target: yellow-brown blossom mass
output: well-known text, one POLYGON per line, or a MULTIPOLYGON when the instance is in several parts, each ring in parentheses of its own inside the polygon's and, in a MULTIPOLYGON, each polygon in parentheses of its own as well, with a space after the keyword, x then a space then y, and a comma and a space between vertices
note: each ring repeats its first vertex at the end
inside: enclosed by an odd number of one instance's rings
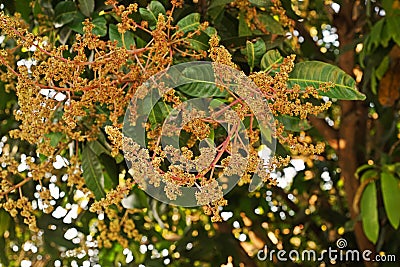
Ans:
MULTIPOLYGON (((42 213, 50 213, 54 207, 48 186, 50 178, 47 173, 65 174, 67 187, 87 193, 91 201, 90 212, 104 214, 106 219, 98 220, 96 236, 99 247, 110 248, 115 240, 124 247, 128 247, 128 240, 141 238, 131 214, 139 211, 123 207, 120 202, 128 196, 133 187, 146 189, 146 181, 155 186, 164 185, 163 189, 168 199, 173 200, 180 196, 182 187, 195 187, 197 203, 204 207, 204 212, 212 216, 212 221, 221 221, 218 207, 227 205, 222 188, 217 179, 222 176, 240 175, 242 184, 250 182, 252 175, 256 174, 271 185, 276 183, 269 175, 272 171, 289 163, 290 158, 274 157, 266 165, 257 155, 261 132, 253 127, 245 130, 250 142, 246 157, 234 150, 235 142, 240 143, 238 122, 236 118, 254 120, 254 114, 238 95, 228 90, 231 109, 224 114, 223 121, 233 125, 216 145, 215 149, 197 147, 198 142, 207 139, 219 127, 219 123, 210 118, 195 117, 202 111, 195 110, 185 118, 183 130, 189 135, 187 142, 180 150, 171 146, 160 149, 160 124, 145 125, 148 148, 142 148, 122 134, 123 118, 133 96, 149 78, 175 63, 177 59, 193 60, 206 59, 237 69, 229 50, 220 44, 216 34, 209 39, 209 51, 195 50, 189 41, 209 27, 207 22, 200 23, 195 29, 185 32, 176 25, 173 19, 173 11, 182 6, 183 1, 171 1, 172 7, 165 15, 159 14, 155 27, 150 27, 147 22, 138 23, 130 16, 138 11, 138 4, 120 5, 114 0, 109 0, 105 3, 113 7, 112 14, 119 18, 118 31, 121 35, 140 29, 152 38, 146 46, 140 48, 120 46, 114 41, 106 40, 92 33, 95 26, 88 18, 84 23, 84 34, 76 34, 72 45, 61 45, 45 36, 51 29, 49 24, 42 24, 38 34, 33 34, 18 15, 11 17, 0 11, 0 27, 7 40, 15 40, 18 48, 35 48, 28 58, 36 63, 29 67, 16 65, 15 48, 0 49, 0 64, 6 68, 0 70, 1 80, 7 83, 7 90, 15 90, 18 100, 18 108, 14 113, 15 119, 20 122, 18 128, 10 132, 10 137, 26 141, 41 157, 35 160, 28 159, 29 171, 17 171, 18 164, 7 146, 3 147, 0 156, 2 167, 0 174, 0 207, 10 213, 12 217, 21 216, 31 231, 38 231, 33 205, 23 193, 24 185, 30 182, 40 185, 38 193, 43 205, 42 213), (112 157, 121 156, 123 147, 130 168, 114 188, 107 191, 104 197, 96 201, 88 188, 82 172, 82 149, 105 134, 110 144, 108 148, 112 157), (43 94, 43 90, 51 91, 64 96, 61 101, 43 94), (60 170, 53 167, 60 155, 67 162, 60 170), (143 177, 151 177, 148 182, 143 177)), ((317 89, 311 87, 301 88, 296 85, 291 88, 287 87, 288 76, 294 67, 295 56, 287 56, 280 65, 280 71, 273 76, 265 72, 250 73, 249 77, 261 91, 273 115, 288 115, 306 119, 309 114, 317 114, 329 108, 330 101, 317 106, 306 100, 319 97, 317 89)), ((317 154, 323 152, 323 143, 312 144, 285 130, 281 122, 275 121, 268 125, 275 128, 274 137, 296 154, 317 154)), ((232 1, 232 7, 244 10, 249 28, 266 31, 249 1, 232 1)), ((169 88, 163 96, 165 102, 175 108, 181 105, 186 99, 173 88, 169 88)), ((272 11, 280 16, 280 23, 289 28, 293 26, 276 0, 272 11)), ((260 100, 249 95, 253 105, 258 105, 260 100)), ((327 84, 318 90, 328 90, 331 84, 327 84)))

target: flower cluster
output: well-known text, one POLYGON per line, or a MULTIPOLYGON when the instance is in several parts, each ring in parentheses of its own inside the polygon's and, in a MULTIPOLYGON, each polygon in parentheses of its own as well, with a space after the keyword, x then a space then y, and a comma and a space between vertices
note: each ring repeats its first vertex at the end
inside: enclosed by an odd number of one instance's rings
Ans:
MULTIPOLYGON (((295 57, 291 56, 284 59, 274 76, 267 72, 257 72, 249 75, 261 94, 247 83, 243 72, 232 82, 233 71, 238 69, 229 50, 220 44, 217 34, 210 36, 208 52, 193 45, 194 38, 205 35, 209 22, 200 22, 181 28, 174 20, 173 11, 183 6, 183 1, 171 1, 171 10, 159 13, 153 22, 134 19, 139 16, 138 4, 121 5, 115 0, 109 0, 105 3, 113 8, 107 13, 117 19, 117 31, 123 41, 130 34, 146 35, 149 43, 140 46, 131 41, 131 46, 93 34, 97 26, 88 18, 83 23, 83 33, 75 35, 72 45, 61 45, 46 35, 54 30, 43 15, 38 33, 34 34, 28 31, 28 27, 19 16, 10 17, 0 11, 0 27, 7 40, 15 40, 16 47, 4 47, 0 52, 0 79, 7 84, 7 90, 14 90, 18 99, 18 108, 13 112, 19 128, 10 131, 10 137, 24 141, 35 151, 26 160, 26 168, 19 172, 20 162, 14 159, 9 147, 2 148, 0 179, 0 206, 15 218, 20 215, 31 231, 38 231, 35 214, 51 213, 56 205, 48 184, 57 183, 74 192, 82 192, 88 199, 89 207, 80 207, 105 218, 97 220, 97 230, 93 231, 99 246, 109 248, 116 242, 128 248, 130 239, 138 240, 140 236, 132 214, 140 211, 121 205, 135 187, 145 190, 149 187, 159 187, 168 200, 175 201, 181 197, 185 188, 195 189, 195 200, 214 221, 220 221, 219 208, 228 204, 224 197, 227 188, 223 180, 240 179, 241 184, 249 183, 255 174, 270 185, 277 182, 270 177, 271 172, 289 163, 290 158, 273 157, 266 164, 257 154, 263 132, 256 124, 275 129, 271 134, 295 154, 317 154, 323 151, 323 144, 313 144, 307 139, 287 131, 272 115, 287 115, 307 119, 308 115, 323 112, 330 106, 330 101, 316 106, 308 100, 320 98, 317 89, 311 87, 287 86, 289 74, 293 69, 295 57), (159 84, 159 92, 164 105, 159 110, 187 110, 182 116, 182 146, 162 146, 161 133, 164 114, 155 114, 140 126, 132 123, 140 114, 140 107, 129 105, 133 95, 142 101, 146 94, 143 84, 156 74, 164 71, 177 62, 205 58, 212 60, 220 93, 226 93, 225 106, 220 110, 206 112, 197 108, 188 109, 184 102, 191 97, 174 88, 159 84), (128 108, 131 116, 127 118, 132 127, 141 127, 145 130, 144 143, 139 144, 123 131, 124 116, 128 108), (42 207, 36 212, 31 201, 23 193, 28 183, 36 188, 36 199, 42 207), (115 161, 115 173, 107 172, 106 166, 110 159, 115 161), (30 59, 31 65, 17 65, 17 58, 30 59), (245 120, 249 122, 245 130, 240 123, 245 120), (104 194, 102 199, 94 194, 96 190, 104 194), (123 149, 127 168, 121 161, 123 149), (101 179, 95 175, 106 173, 101 179), (29 54, 22 51, 30 48, 29 54), (89 185, 95 179, 96 184, 89 185)), ((241 9, 248 27, 268 33, 255 8, 246 0, 232 1, 231 7, 241 9)), ((274 1, 272 11, 279 16, 283 26, 291 28, 294 24, 288 19, 278 1, 274 1)), ((327 90, 333 85, 325 84, 319 90, 327 90)), ((179 125, 171 125, 171 129, 179 125)))

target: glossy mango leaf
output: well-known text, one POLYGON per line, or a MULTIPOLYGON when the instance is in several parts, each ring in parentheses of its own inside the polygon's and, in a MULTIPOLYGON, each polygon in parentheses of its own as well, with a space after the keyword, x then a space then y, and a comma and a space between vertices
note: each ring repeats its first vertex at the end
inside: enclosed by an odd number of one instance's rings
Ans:
POLYGON ((60 26, 64 25, 70 22, 74 19, 74 17, 77 12, 77 8, 75 3, 71 1, 65 1, 63 2, 59 2, 56 6, 54 10, 55 14, 55 23, 60 25, 58 26, 60 26))
POLYGON ((385 10, 388 13, 386 14, 391 14, 399 7, 397 7, 398 5, 397 0, 382 0, 381 3, 382 1, 382 6, 385 10))
POLYGON ((1 220, 0 227, 0 236, 3 237, 4 233, 8 230, 9 226, 12 221, 12 218, 9 213, 4 210, 5 209, 0 209, 0 222, 1 220))
POLYGON ((400 201, 400 180, 396 178, 393 174, 389 172, 383 171, 381 174, 381 185, 383 200, 385 208, 386 213, 389 221, 394 228, 398 229, 400 222, 400 213, 398 208, 400 201))
MULTIPOLYGON (((272 17, 272 16, 265 14, 260 13, 257 18, 269 33, 273 34, 284 35, 285 32, 281 24, 272 17)), ((251 30, 251 29, 246 20, 246 14, 242 11, 239 15, 239 36, 261 35, 267 33, 264 31, 259 30, 261 29, 251 30)))
POLYGON ((275 118, 284 125, 284 127, 286 130, 296 132, 305 131, 311 128, 311 126, 306 120, 302 120, 299 118, 286 115, 282 115, 275 118))
POLYGON ((12 104, 16 102, 16 96, 14 92, 6 92, 5 85, 4 83, 0 81, 0 100, 1 98, 0 105, 0 115, 6 108, 10 108, 12 104))
POLYGON ((274 5, 273 1, 269 0, 249 0, 250 3, 256 6, 261 7, 270 7, 274 5))
POLYGON ((123 34, 119 33, 117 25, 111 24, 109 26, 109 37, 111 41, 117 41, 117 46, 119 47, 123 47, 123 46, 127 49, 129 49, 134 46, 135 46, 135 37, 133 33, 129 31, 127 31, 123 34))
POLYGON ((107 249, 101 250, 100 249, 99 257, 101 260, 102 266, 117 266, 121 265, 126 262, 126 257, 123 253, 123 249, 124 249, 120 244, 116 243, 114 243, 112 247, 107 249))
POLYGON ((223 19, 225 11, 225 7, 229 2, 230 4, 231 0, 211 0, 209 6, 208 5, 208 10, 207 12, 214 24, 218 24, 223 19))
POLYGON ((92 34, 98 35, 102 37, 106 35, 107 33, 107 22, 104 17, 97 17, 92 20, 93 25, 95 26, 92 31, 94 33, 92 34))
POLYGON ((380 19, 377 23, 375 23, 366 39, 365 38, 364 45, 364 49, 361 51, 360 56, 360 63, 361 67, 365 68, 365 59, 373 55, 374 54, 371 54, 375 49, 381 45, 385 47, 387 46, 389 41, 392 37, 391 29, 387 26, 387 23, 386 18, 382 18, 384 19, 380 19))
POLYGON ((106 154, 102 154, 97 158, 100 160, 102 167, 103 165, 104 183, 104 188, 105 192, 107 192, 116 187, 119 183, 119 169, 117 165, 116 160, 111 156, 106 154))
POLYGON ((96 156, 100 156, 101 154, 105 154, 109 156, 111 156, 111 154, 109 150, 101 143, 99 141, 95 140, 95 141, 88 142, 87 145, 95 154, 96 156))
POLYGON ((7 251, 7 249, 5 239, 3 236, 0 236, 0 250, 4 252, 2 253, 0 253, 0 261, 7 266, 11 266, 9 264, 9 261, 7 253, 3 253, 7 251))
POLYGON ((390 23, 390 21, 385 19, 382 19, 386 21, 385 22, 384 27, 382 29, 380 42, 383 47, 387 47, 388 46, 390 41, 392 38, 393 33, 391 31, 390 27, 388 27, 388 23, 390 23))
POLYGON ((379 46, 381 40, 381 36, 383 28, 385 21, 384 19, 380 20, 372 27, 369 37, 366 41, 367 46, 366 47, 367 51, 371 51, 377 47, 378 46, 379 46))
POLYGON ((150 29, 154 29, 156 25, 158 20, 158 16, 160 13, 164 15, 166 14, 166 11, 164 7, 160 2, 156 1, 151 1, 146 10, 146 8, 139 8, 139 12, 144 20, 148 22, 150 29))
POLYGON ((191 45, 196 51, 201 51, 199 50, 206 51, 209 47, 209 42, 210 36, 204 32, 201 32, 200 35, 192 36, 194 37, 188 40, 191 45))
POLYGON ((82 13, 87 17, 89 17, 94 10, 95 4, 94 0, 80 0, 79 3, 79 8, 82 13))
POLYGON ((208 82, 204 82, 213 80, 214 74, 211 68, 208 67, 208 65, 199 65, 197 66, 193 66, 184 70, 181 74, 181 78, 183 82, 186 82, 186 84, 179 86, 178 90, 190 96, 197 97, 223 97, 227 95, 227 91, 221 91, 214 83, 208 82))
POLYGON ((200 14, 198 13, 192 13, 190 14, 178 21, 177 26, 179 27, 177 31, 181 31, 185 33, 196 30, 199 27, 200 23, 200 14))
POLYGON ((22 18, 26 21, 29 22, 30 19, 29 16, 32 10, 30 4, 31 1, 29 0, 17 0, 19 1, 15 1, 15 10, 20 13, 22 18))
POLYGON ((53 133, 49 133, 44 135, 50 139, 50 144, 52 147, 56 147, 62 139, 64 136, 64 134, 59 132, 55 132, 53 133))
POLYGON ((382 78, 388 69, 389 67, 390 60, 389 56, 385 56, 382 61, 379 65, 377 69, 375 70, 375 74, 378 79, 382 79, 382 78))
POLYGON ((396 43, 398 45, 400 45, 400 35, 399 31, 400 23, 400 16, 391 16, 387 18, 387 23, 388 30, 392 38, 396 43))
POLYGON ((375 173, 371 176, 375 176, 376 174, 376 170, 370 170, 374 168, 374 165, 364 164, 360 166, 356 169, 355 176, 358 180, 360 177, 360 174, 362 174, 361 176, 365 176, 363 175, 367 172, 365 171, 371 171, 375 173))
POLYGON ((105 171, 103 171, 104 177, 104 183, 103 187, 106 191, 116 187, 118 184, 118 168, 117 164, 116 159, 112 157, 110 151, 111 149, 105 139, 103 135, 100 134, 98 140, 92 141, 87 143, 87 147, 89 147, 92 152, 94 152, 105 171))
POLYGON ((262 58, 261 61, 260 65, 262 70, 265 71, 269 71, 277 68, 278 66, 278 64, 282 63, 283 59, 282 55, 275 49, 276 50, 270 50, 265 53, 262 58))
POLYGON ((153 127, 154 126, 164 121, 164 120, 168 115, 171 112, 172 108, 164 102, 159 102, 155 105, 154 106, 149 115, 149 120, 153 127))
POLYGON ((365 234, 368 239, 374 243, 376 243, 378 239, 379 233, 379 227, 378 208, 377 197, 376 186, 375 182, 370 182, 365 188, 362 194, 360 205, 361 216, 362 222, 362 226, 365 234))
POLYGON ((356 86, 356 81, 352 77, 336 66, 327 63, 316 61, 309 61, 307 62, 302 62, 297 64, 289 75, 288 86, 292 86, 297 84, 304 88, 308 86, 312 86, 318 89, 321 83, 332 82, 335 86, 328 91, 327 92, 319 91, 321 95, 342 100, 365 100, 365 95, 359 92, 356 86))
POLYGON ((216 28, 208 26, 204 31, 202 31, 200 35, 196 35, 192 37, 189 41, 195 50, 196 49, 197 51, 201 50, 205 51, 205 50, 209 49, 209 40, 213 35, 217 34, 216 28))
POLYGON ((181 91, 186 94, 195 97, 205 97, 203 98, 210 97, 224 97, 228 94, 227 93, 226 91, 222 91, 216 86, 212 84, 206 84, 202 82, 193 82, 193 83, 177 87, 179 91, 181 91))
POLYGON ((249 36, 253 35, 253 33, 246 21, 245 16, 246 16, 244 12, 241 12, 239 15, 239 22, 238 31, 239 37, 245 36, 249 36))
POLYGON ((265 53, 266 51, 266 47, 265 43, 262 39, 258 39, 255 43, 248 41, 246 43, 246 48, 244 52, 247 57, 248 64, 250 67, 250 71, 252 71, 254 67, 260 64, 261 58, 265 53))
POLYGON ((98 158, 95 153, 91 150, 89 146, 85 146, 82 151, 82 162, 83 176, 85 180, 87 187, 92 191, 95 196, 96 200, 98 200, 105 197, 104 186, 104 176, 101 164, 98 158))
POLYGON ((67 26, 74 31, 81 34, 84 34, 83 27, 83 21, 85 20, 85 16, 80 12, 76 12, 74 15, 73 19, 67 26))
MULTIPOLYGON (((200 35, 196 35, 189 39, 188 40, 194 49, 198 51, 202 50, 204 51, 208 49, 209 48, 209 44, 208 43, 211 36, 216 33, 216 29, 212 27, 208 27, 206 30, 201 32, 200 35)), ((192 13, 178 21, 177 26, 179 27, 177 31, 178 32, 184 32, 185 34, 189 32, 197 30, 200 24, 200 14, 198 13, 192 13)))
MULTIPOLYGON (((270 15, 264 14, 260 14, 258 17, 258 18, 263 25, 265 26, 266 30, 268 30, 269 33, 274 34, 284 35, 285 33, 285 32, 281 24, 270 15)), ((259 33, 261 33, 260 29, 259 31, 258 29, 259 33)))
POLYGON ((212 8, 223 6, 223 7, 227 4, 231 3, 234 0, 211 0, 210 2, 209 9, 214 9, 212 8))

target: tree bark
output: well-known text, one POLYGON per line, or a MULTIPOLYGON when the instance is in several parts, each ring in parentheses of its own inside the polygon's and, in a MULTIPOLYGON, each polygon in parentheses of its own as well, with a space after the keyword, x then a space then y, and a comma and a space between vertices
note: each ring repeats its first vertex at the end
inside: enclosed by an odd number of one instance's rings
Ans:
MULTIPOLYGON (((341 111, 341 124, 338 133, 338 163, 341 170, 341 174, 344 181, 344 187, 351 218, 354 222, 354 231, 359 250, 371 250, 375 256, 375 247, 366 237, 363 231, 361 221, 357 219, 357 213, 353 208, 353 201, 360 181, 355 177, 355 173, 358 166, 366 161, 365 155, 360 149, 365 146, 365 134, 367 115, 367 109, 362 102, 354 101, 340 101, 341 111)), ((355 18, 353 12, 356 1, 348 0, 344 0, 341 5, 340 11, 338 15, 334 17, 333 24, 337 29, 339 38, 340 46, 343 52, 340 54, 338 63, 339 67, 352 76, 355 63, 354 59, 355 55, 354 48, 350 48, 355 38, 355 18)), ((374 266, 372 262, 364 262, 366 266, 374 266)))

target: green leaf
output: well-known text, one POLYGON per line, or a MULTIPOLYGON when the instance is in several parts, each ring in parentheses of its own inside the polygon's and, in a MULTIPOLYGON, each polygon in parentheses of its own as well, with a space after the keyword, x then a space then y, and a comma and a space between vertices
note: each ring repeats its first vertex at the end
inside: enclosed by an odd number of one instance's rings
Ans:
POLYGON ((381 62, 376 70, 375 69, 375 74, 376 76, 379 80, 382 79, 382 78, 388 69, 389 67, 390 60, 389 56, 385 56, 381 62))
POLYGON ((276 119, 284 125, 285 130, 296 132, 304 131, 310 129, 311 127, 311 125, 305 120, 301 120, 300 118, 286 115, 280 115, 282 116, 277 116, 276 119))
POLYGON ((172 109, 170 106, 169 106, 164 102, 158 102, 151 111, 149 118, 149 121, 153 124, 151 125, 155 125, 163 122, 163 121, 168 115, 172 109))
POLYGON ((217 0, 215 1, 211 1, 211 3, 208 8, 207 13, 214 25, 218 24, 223 19, 225 11, 225 6, 226 4, 231 2, 231 0, 217 0))
MULTIPOLYGON (((275 34, 282 35, 286 34, 281 24, 272 17, 273 16, 263 14, 259 14, 258 17, 259 21, 264 25, 266 30, 270 33, 275 34)), ((249 26, 246 21, 246 15, 243 11, 239 15, 239 27, 238 31, 239 33, 239 37, 246 36, 251 36, 256 34, 258 35, 262 35, 266 33, 262 31, 258 29, 257 29, 253 31, 249 26)))
POLYGON ((379 234, 379 227, 378 208, 377 197, 376 186, 375 182, 370 182, 365 188, 362 195, 360 203, 361 216, 362 220, 362 224, 364 232, 367 238, 375 244, 377 242, 379 234))
POLYGON ((200 14, 198 13, 192 13, 190 14, 178 21, 177 25, 179 28, 178 27, 178 32, 181 31, 185 33, 196 30, 199 27, 200 23, 200 14))
MULTIPOLYGON (((270 15, 263 14, 259 14, 258 17, 259 20, 265 27, 270 33, 275 34, 284 35, 285 33, 285 32, 281 24, 270 15)), ((259 29, 258 31, 261 33, 262 33, 259 29)))
POLYGON ((59 2, 56 6, 54 10, 55 12, 55 23, 59 25, 60 26, 62 26, 70 22, 74 19, 75 14, 77 13, 77 9, 75 3, 70 1, 62 1, 64 2, 59 2))
POLYGON ((95 26, 92 31, 93 33, 94 34, 102 37, 106 35, 107 33, 107 23, 105 18, 103 17, 98 17, 94 19, 93 18, 92 22, 94 25, 95 26))
POLYGON ((105 197, 104 186, 104 177, 101 164, 95 153, 91 150, 89 146, 84 146, 82 153, 82 162, 83 176, 85 180, 87 187, 92 191, 95 196, 96 200, 98 200, 105 197))
POLYGON ((118 43, 117 46, 120 47, 124 46, 126 49, 130 49, 131 47, 135 46, 135 37, 133 33, 129 31, 127 31, 123 34, 122 34, 118 32, 118 28, 116 25, 112 24, 110 24, 109 27, 109 36, 110 40, 119 42, 118 43))
POLYGON ((250 71, 252 71, 255 66, 259 65, 261 58, 264 54, 266 51, 266 47, 265 43, 262 39, 258 39, 254 44, 252 42, 248 41, 246 43, 246 50, 245 55, 246 53, 248 63, 250 67, 250 71))
POLYGON ((50 144, 52 147, 56 147, 62 139, 64 136, 64 134, 59 132, 54 132, 56 133, 52 133, 46 134, 44 135, 50 139, 50 144))
POLYGON ((232 2, 234 0, 211 0, 210 2, 209 9, 210 9, 221 6, 225 6, 227 4, 232 2))
POLYGON ((151 1, 147 8, 148 9, 143 8, 139 8, 139 12, 144 20, 148 22, 150 29, 154 29, 156 25, 158 20, 158 16, 160 13, 164 15, 166 14, 165 8, 164 7, 160 2, 156 1, 151 1))
POLYGON ((394 228, 398 229, 400 221, 400 213, 398 209, 400 202, 400 181, 392 173, 383 171, 381 174, 381 185, 383 200, 385 208, 386 213, 389 221, 394 228))
MULTIPOLYGON (((197 51, 204 51, 208 49, 209 47, 209 43, 208 43, 211 36, 216 33, 216 32, 215 28, 211 27, 207 27, 204 31, 201 31, 200 35, 196 35, 189 39, 188 40, 192 47, 197 51)), ((189 32, 197 30, 200 24, 200 14, 198 13, 193 13, 181 19, 177 24, 178 28, 177 32, 184 32, 185 34, 189 32)))
POLYGON ((72 30, 78 33, 83 34, 84 34, 83 27, 83 23, 85 19, 85 16, 80 12, 76 12, 73 18, 72 22, 68 23, 68 25, 67 26, 72 30))
MULTIPOLYGON (((356 169, 355 176, 358 180, 360 178, 360 174, 367 170, 371 170, 369 169, 374 168, 374 165, 364 164, 362 165, 356 169)), ((375 170, 373 170, 376 176, 376 174, 377 174, 375 170)))
POLYGON ((176 88, 180 91, 190 96, 207 98, 208 97, 225 97, 227 94, 226 90, 222 91, 212 82, 207 82, 214 80, 214 74, 211 68, 207 65, 196 65, 189 68, 184 69, 184 71, 179 75, 182 80, 182 83, 186 83, 176 88))
POLYGON ((387 22, 386 24, 388 28, 389 33, 391 34, 393 40, 395 41, 397 45, 400 45, 400 35, 399 31, 400 27, 400 16, 391 16, 387 18, 387 22))
POLYGON ((393 1, 394 0, 382 0, 382 6, 385 10, 386 11, 388 12, 389 11, 392 9, 393 1))
POLYGON ((268 0, 249 0, 250 3, 256 6, 261 7, 270 7, 274 5, 273 2, 274 1, 268 0))
POLYGON ((210 37, 211 37, 217 34, 217 30, 213 27, 210 26, 206 28, 203 32, 209 36, 210 37))
POLYGON ((252 42, 248 41, 246 43, 246 53, 245 53, 247 57, 247 61, 250 68, 251 73, 252 72, 255 64, 255 53, 254 44, 252 42))
MULTIPOLYGON (((34 5, 32 8, 33 13, 35 17, 39 14, 43 14, 51 16, 54 16, 54 8, 57 2, 61 2, 62 1, 53 2, 53 4, 51 0, 35 0, 34 5)), ((16 2, 17 0, 13 1, 7 1, 10 2, 16 2)), ((32 6, 30 5, 29 5, 30 7, 32 6)))
POLYGON ((378 175, 378 173, 376 169, 367 169, 361 176, 361 182, 365 181, 363 180, 372 179, 377 179, 378 175))
POLYGON ((94 0, 79 0, 79 8, 82 13, 87 17, 90 17, 91 14, 94 10, 95 5, 94 0))
POLYGON ((382 29, 381 36, 381 40, 380 40, 383 47, 388 47, 389 43, 392 38, 393 33, 391 31, 390 33, 390 28, 388 26, 389 21, 386 21, 386 23, 384 23, 384 25, 382 29))
POLYGON ((3 237, 4 234, 8 229, 12 220, 12 218, 9 213, 4 210, 5 209, 0 209, 0 237, 3 237))
MULTIPOLYGON (((378 94, 377 93, 377 79, 376 75, 371 75, 371 82, 370 80, 371 86, 371 90, 374 95, 378 94)), ((372 72, 374 73, 375 72, 375 68, 372 68, 372 72)))
POLYGON ((308 61, 296 64, 293 70, 289 75, 288 86, 292 86, 297 84, 304 88, 308 86, 312 86, 318 89, 321 83, 330 82, 334 83, 336 85, 327 92, 319 91, 321 95, 342 100, 363 100, 367 97, 358 91, 357 89, 355 80, 338 67, 323 62, 315 61, 308 61))
POLYGON ((250 36, 254 34, 248 25, 245 19, 246 15, 244 12, 241 12, 239 15, 239 22, 238 31, 239 37, 246 36, 250 36))
POLYGON ((278 67, 278 63, 279 65, 283 60, 283 58, 276 48, 275 50, 270 50, 265 53, 262 58, 261 61, 260 65, 262 70, 264 71, 268 71, 279 68, 278 67))
POLYGON ((200 35, 196 35, 189 39, 188 40, 191 45, 196 51, 200 51, 200 50, 204 51, 208 50, 209 46, 209 42, 210 36, 203 32, 202 31, 200 35))
POLYGON ((207 84, 203 82, 199 82, 193 81, 192 83, 184 85, 178 87, 178 90, 190 96, 197 97, 205 97, 203 98, 212 97, 224 97, 228 94, 227 93, 226 91, 221 91, 216 85, 212 84, 207 84))
POLYGON ((6 252, 8 248, 7 249, 8 245, 7 247, 6 244, 5 239, 2 234, 0 237, 0 250, 4 252, 2 253, 0 253, 0 262, 6 266, 10 266, 9 263, 9 257, 6 252))
POLYGON ((365 44, 367 53, 368 52, 373 51, 379 44, 381 40, 380 38, 385 20, 383 18, 376 23, 374 25, 371 30, 369 37, 366 41, 365 44))
POLYGON ((29 0, 18 0, 16 1, 15 2, 15 10, 20 13, 22 18, 27 22, 30 22, 30 20, 29 16, 32 10, 30 4, 31 1, 29 0))
POLYGON ((12 103, 16 102, 16 98, 15 93, 13 95, 13 91, 11 92, 6 92, 5 85, 4 83, 0 81, 0 100, 1 98, 0 105, 0 114, 2 114, 5 109, 11 107, 12 103))
POLYGON ((111 156, 111 154, 109 150, 98 141, 96 140, 94 141, 88 142, 87 145, 95 154, 96 156, 100 156, 101 154, 105 154, 111 156))
POLYGON ((118 185, 119 181, 118 167, 114 158, 110 155, 105 154, 103 153, 98 157, 101 163, 104 168, 103 170, 104 180, 104 188, 106 192, 114 188, 118 185))
POLYGON ((148 43, 141 38, 137 36, 135 38, 136 47, 138 48, 142 48, 146 46, 147 44, 148 43))

